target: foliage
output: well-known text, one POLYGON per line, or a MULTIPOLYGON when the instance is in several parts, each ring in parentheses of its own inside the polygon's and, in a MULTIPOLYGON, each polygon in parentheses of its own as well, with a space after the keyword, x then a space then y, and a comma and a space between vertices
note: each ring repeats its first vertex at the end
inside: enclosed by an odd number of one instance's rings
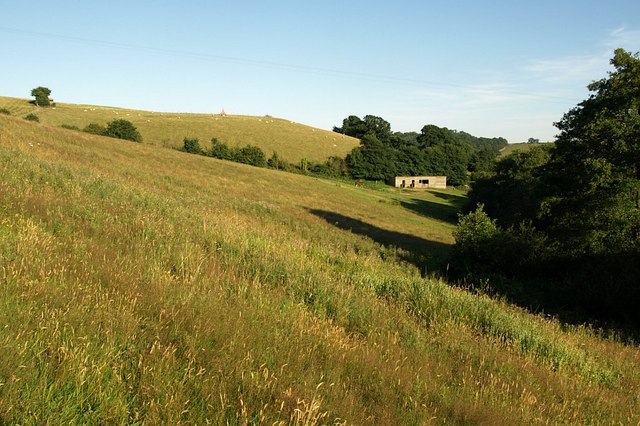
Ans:
POLYGON ((477 176, 469 193, 471 208, 480 203, 484 204, 485 210, 490 217, 495 218, 502 227, 506 228, 520 222, 528 220, 536 220, 544 189, 542 177, 550 157, 551 145, 539 145, 527 151, 517 151, 495 163, 493 172, 477 176))
POLYGON ((346 163, 352 178, 385 181, 390 181, 397 175, 446 175, 449 183, 455 186, 467 184, 469 180, 469 171, 477 172, 491 170, 500 149, 508 143, 504 138, 479 138, 466 133, 430 125, 424 126, 420 133, 411 132, 407 133, 396 132, 392 133, 390 124, 382 118, 368 115, 362 120, 358 117, 352 115, 343 120, 343 127, 334 127, 334 131, 359 138, 362 144, 355 148, 346 156, 346 163))
POLYGON ((0 114, 5 115, 11 115, 11 111, 9 109, 5 108, 0 108, 0 114))
POLYGON ((391 147, 384 144, 374 133, 366 133, 361 140, 361 146, 353 149, 346 159, 352 178, 357 179, 379 180, 384 181, 390 180, 398 173, 395 164, 395 150, 391 147))
POLYGON ((129 121, 124 119, 115 119, 107 124, 105 132, 105 136, 126 140, 137 142, 142 142, 142 137, 135 126, 129 121))
POLYGON ((195 154, 203 154, 203 151, 201 147, 197 138, 189 138, 185 137, 183 143, 183 151, 188 153, 195 154))
POLYGON ((193 154, 207 155, 215 158, 247 164, 258 167, 267 167, 268 163, 265 154, 259 147, 248 145, 241 147, 235 147, 231 148, 214 137, 211 141, 212 147, 209 152, 202 150, 197 139, 189 138, 184 138, 182 151, 193 154))
POLYGON ((36 106, 46 107, 50 106, 50 102, 49 95, 51 94, 51 90, 45 87, 40 86, 31 90, 31 96, 36 97, 34 102, 36 106))
POLYGON ((233 161, 258 167, 267 167, 267 162, 266 157, 263 151, 259 147, 250 145, 246 145, 246 146, 239 148, 232 149, 231 158, 233 161))
POLYGON ((476 251, 481 250, 484 244, 488 241, 494 238, 498 230, 495 221, 490 218, 483 210, 484 206, 479 203, 475 211, 460 217, 458 225, 454 233, 457 248, 461 251, 476 251))
POLYGON ((317 175, 326 177, 335 178, 345 177, 349 175, 347 165, 345 159, 336 156, 332 156, 323 163, 312 163, 309 169, 310 172, 317 175))
POLYGON ((30 113, 24 117, 25 120, 34 122, 38 122, 40 121, 38 116, 36 114, 30 113))
POLYGON ((83 132, 92 134, 96 135, 105 136, 106 134, 106 127, 97 123, 90 123, 82 129, 83 132))
POLYGON ((560 131, 552 157, 549 178, 556 182, 551 187, 543 216, 551 222, 550 231, 557 235, 564 249, 569 252, 598 254, 621 248, 640 250, 640 58, 618 48, 611 62, 615 69, 608 77, 588 85, 592 95, 566 114, 560 122, 556 124, 560 131))
MULTIPOLYGON (((640 58, 619 48, 611 61, 614 68, 608 77, 590 84, 591 96, 564 115, 556 125, 561 130, 554 147, 536 146, 526 152, 516 152, 497 163, 495 172, 476 181, 469 196, 474 204, 483 203, 489 216, 501 227, 500 232, 517 235, 516 229, 523 229, 521 241, 532 240, 529 244, 496 256, 489 269, 523 280, 533 280, 537 283, 527 286, 532 303, 552 303, 576 309, 606 321, 621 321, 636 325, 640 324, 640 313, 632 300, 640 300, 640 268, 637 263, 640 258, 640 58), (516 252, 527 259, 528 267, 514 270, 511 253, 516 252), (544 247, 535 246, 544 240, 544 247), (521 253, 528 250, 529 254, 524 257, 521 253)), ((484 250, 497 253, 489 243, 484 250)))
POLYGON ((81 130, 78 126, 74 125, 66 124, 61 124, 60 127, 69 130, 79 131, 81 130))
POLYGON ((278 170, 285 170, 287 167, 287 162, 284 160, 274 151, 271 156, 267 161, 267 166, 270 168, 278 170))
POLYGON ((212 146, 209 155, 212 157, 224 160, 232 160, 232 153, 229 147, 224 143, 220 142, 217 138, 213 137, 211 141, 212 146))

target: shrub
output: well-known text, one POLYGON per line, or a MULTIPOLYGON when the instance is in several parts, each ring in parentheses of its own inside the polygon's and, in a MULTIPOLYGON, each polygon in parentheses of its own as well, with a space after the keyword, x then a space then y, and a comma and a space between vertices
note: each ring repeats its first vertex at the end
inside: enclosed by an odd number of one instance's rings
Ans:
POLYGON ((211 150, 209 154, 212 157, 225 160, 229 160, 233 157, 230 148, 224 143, 220 142, 217 138, 213 137, 211 140, 212 146, 211 150))
POLYGON ((276 152, 274 151, 272 155, 267 162, 268 167, 278 170, 285 170, 287 167, 287 162, 280 158, 276 152))
POLYGON ((39 122, 39 117, 36 115, 32 113, 31 113, 24 117, 25 120, 36 122, 39 122))
POLYGON ((234 150, 233 155, 233 160, 238 162, 255 166, 260 167, 266 167, 267 163, 266 157, 263 151, 259 147, 248 145, 247 146, 234 150))
POLYGON ((490 218, 483 210, 483 204, 479 204, 475 211, 460 217, 458 226, 454 232, 456 247, 461 251, 467 251, 471 252, 481 249, 484 244, 492 239, 498 231, 495 221, 490 218))
POLYGON ((11 115, 11 113, 8 109, 4 108, 0 108, 0 114, 7 115, 11 115))
POLYGON ((131 122, 127 120, 121 119, 117 119, 108 123, 106 128, 105 135, 111 137, 126 140, 137 142, 142 142, 142 137, 135 126, 131 122))
POLYGON ((63 124, 59 127, 70 130, 80 131, 80 128, 78 126, 66 124, 63 124))
POLYGON ((188 153, 195 154, 203 154, 203 152, 199 144, 199 143, 198 139, 194 138, 189 138, 185 137, 183 143, 183 151, 188 153))
POLYGON ((85 127, 82 131, 88 133, 102 136, 106 135, 106 129, 107 128, 102 125, 95 123, 91 123, 86 126, 85 127))

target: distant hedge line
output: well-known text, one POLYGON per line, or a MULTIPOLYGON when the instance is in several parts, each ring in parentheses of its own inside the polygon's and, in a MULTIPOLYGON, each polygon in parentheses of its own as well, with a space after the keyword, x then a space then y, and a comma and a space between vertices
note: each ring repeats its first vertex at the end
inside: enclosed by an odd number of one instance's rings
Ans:
POLYGON ((331 177, 336 178, 349 176, 345 160, 339 157, 331 157, 323 163, 318 163, 312 162, 306 159, 302 159, 299 163, 292 163, 282 159, 275 151, 268 160, 261 148, 251 145, 247 145, 243 147, 230 147, 226 144, 221 142, 215 137, 211 139, 211 148, 208 150, 202 148, 198 139, 185 137, 183 143, 182 151, 193 154, 202 155, 224 160, 232 161, 259 167, 267 167, 273 169, 303 174, 312 174, 327 177, 331 177))

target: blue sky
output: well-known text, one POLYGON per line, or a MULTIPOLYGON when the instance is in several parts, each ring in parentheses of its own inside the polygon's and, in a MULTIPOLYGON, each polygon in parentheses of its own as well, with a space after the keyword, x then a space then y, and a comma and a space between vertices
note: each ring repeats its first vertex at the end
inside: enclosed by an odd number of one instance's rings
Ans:
POLYGON ((428 123, 483 136, 504 136, 511 142, 525 141, 530 137, 551 141, 557 132, 552 123, 588 95, 586 84, 606 76, 613 51, 617 46, 633 52, 640 51, 640 1, 578 1, 384 1, 134 1, 38 1, 20 2, 0 0, 0 96, 29 97, 32 87, 49 86, 56 101, 127 107, 159 111, 219 113, 223 108, 229 114, 272 115, 331 130, 349 115, 376 115, 385 118, 396 131, 418 131, 428 123))

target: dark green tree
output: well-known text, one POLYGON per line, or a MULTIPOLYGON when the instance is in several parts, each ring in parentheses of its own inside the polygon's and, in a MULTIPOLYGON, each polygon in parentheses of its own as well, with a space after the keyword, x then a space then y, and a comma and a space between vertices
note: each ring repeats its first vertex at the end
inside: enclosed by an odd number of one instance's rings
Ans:
POLYGON ((357 138, 362 139, 367 134, 374 135, 379 141, 388 142, 392 134, 390 123, 380 117, 371 115, 366 115, 363 120, 356 116, 352 115, 344 119, 342 127, 334 127, 333 131, 357 138))
POLYGON ((183 151, 188 153, 195 154, 203 154, 203 151, 200 146, 199 141, 197 138, 189 138, 185 137, 183 141, 183 151))
POLYGON ((367 133, 367 128, 365 123, 358 116, 352 115, 343 120, 343 124, 342 127, 334 127, 334 132, 343 134, 360 139, 367 133))
POLYGON ((130 121, 123 119, 117 119, 108 123, 105 131, 105 135, 111 137, 126 140, 137 142, 142 142, 142 137, 136 128, 130 121))
POLYGON ((434 125, 425 125, 421 131, 421 133, 417 138, 418 145, 423 149, 432 166, 432 173, 442 174, 447 176, 447 181, 452 185, 463 185, 469 182, 468 170, 469 164, 474 150, 471 144, 457 137, 456 133, 446 128, 441 128, 434 125))
POLYGON ((519 152, 499 162, 493 176, 475 182, 471 195, 476 202, 485 203, 485 210, 500 228, 498 238, 475 252, 485 254, 493 253, 492 273, 504 274, 528 282, 523 291, 538 306, 552 304, 564 310, 571 307, 601 319, 640 325, 640 312, 637 308, 640 295, 640 57, 618 48, 611 62, 614 68, 607 77, 589 84, 590 96, 564 115, 556 125, 560 131, 554 148, 537 147, 528 152, 519 152))
POLYGON ((212 146, 209 155, 212 157, 225 160, 232 160, 232 153, 230 148, 224 143, 220 142, 217 138, 213 137, 211 141, 212 146))
POLYGON ((542 199, 546 196, 546 188, 543 182, 550 156, 551 146, 539 145, 527 151, 517 151, 497 162, 493 173, 476 178, 469 193, 469 198, 473 204, 485 204, 484 210, 502 226, 506 228, 525 220, 538 221, 542 199))
POLYGON ((368 133, 361 139, 361 146, 353 149, 351 153, 347 156, 346 160, 351 176, 356 179, 378 180, 387 181, 396 176, 396 153, 394 149, 385 145, 372 133, 368 133))
POLYGON ((379 140, 386 144, 390 141, 391 134, 391 126, 389 122, 380 117, 371 115, 366 115, 363 120, 366 130, 366 134, 372 134, 379 140))
POLYGON ((51 94, 51 90, 45 87, 40 86, 31 90, 31 96, 36 97, 34 102, 36 106, 46 107, 50 106, 50 102, 49 95, 51 94))
POLYGON ((550 162, 551 193, 545 207, 544 215, 551 225, 549 230, 568 252, 596 254, 623 248, 640 249, 640 59, 635 55, 618 48, 611 62, 615 70, 609 73, 609 77, 589 84, 591 96, 564 115, 563 119, 556 125, 560 130, 550 162))
POLYGON ((241 148, 233 150, 232 158, 234 161, 258 167, 267 167, 267 160, 265 155, 263 151, 257 146, 248 145, 241 148))

